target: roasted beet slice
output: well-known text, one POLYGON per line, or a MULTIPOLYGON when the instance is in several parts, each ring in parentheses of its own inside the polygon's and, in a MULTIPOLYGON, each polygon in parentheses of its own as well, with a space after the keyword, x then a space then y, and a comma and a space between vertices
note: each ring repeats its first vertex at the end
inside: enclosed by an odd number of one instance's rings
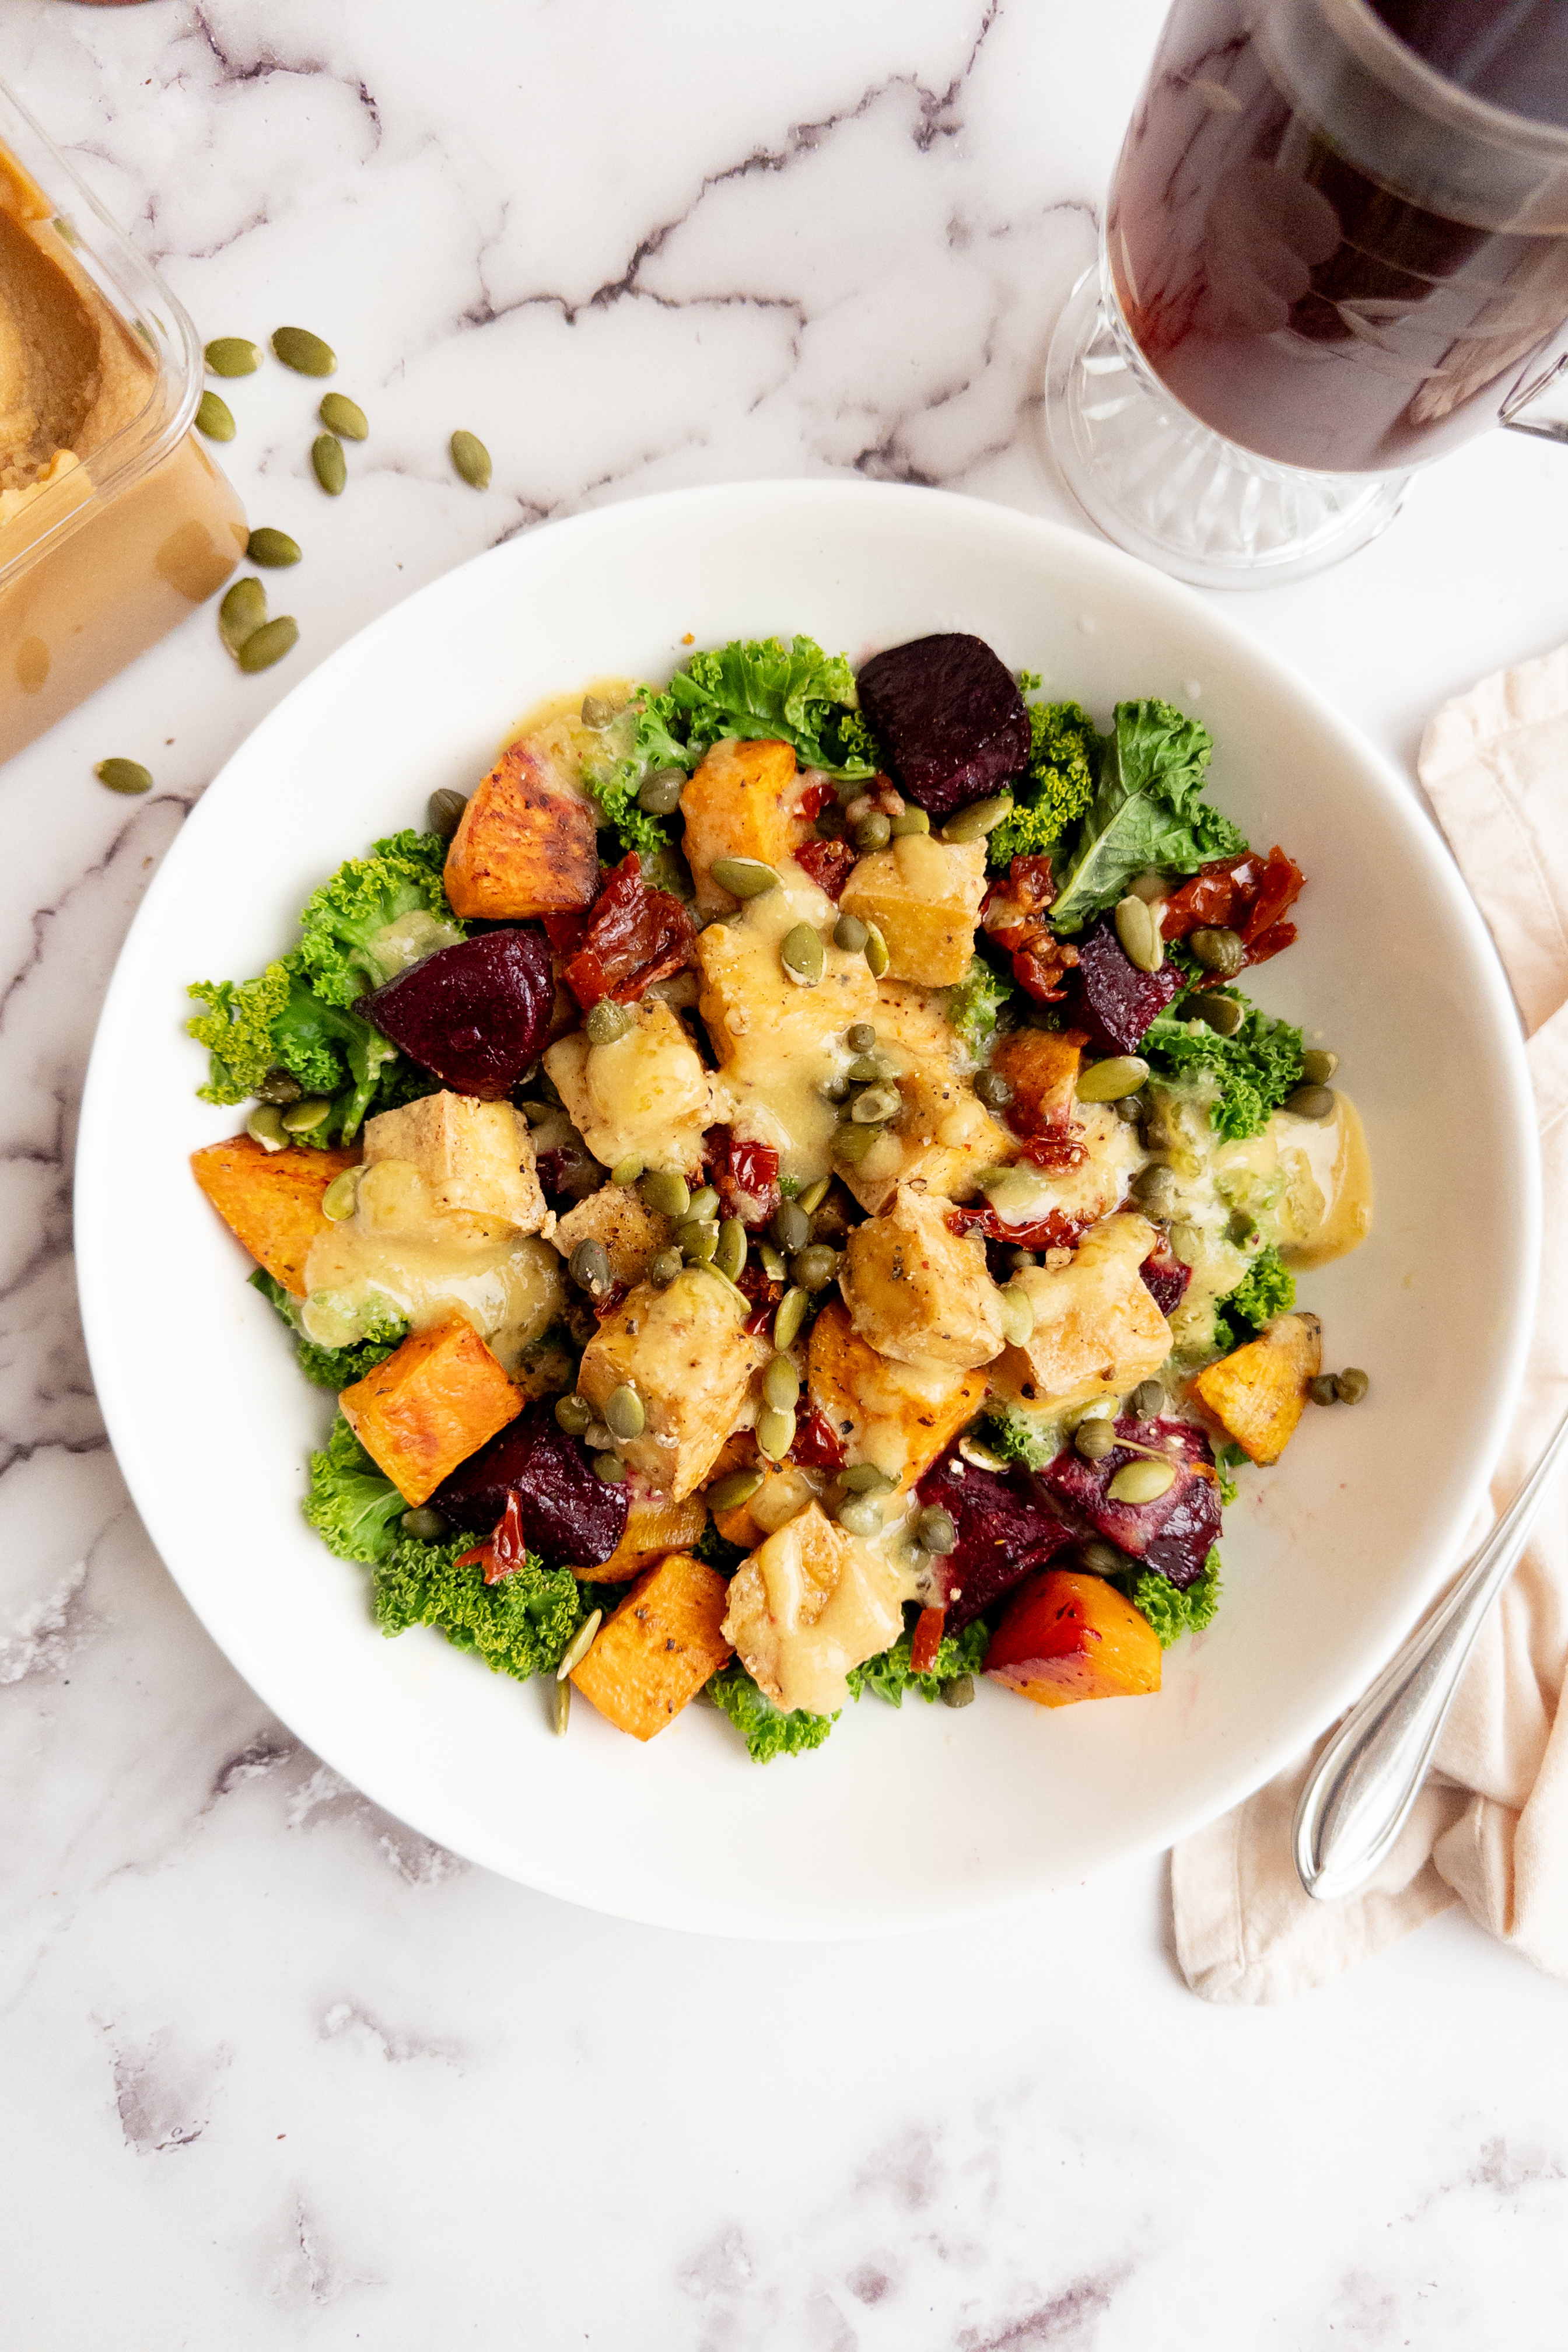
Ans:
POLYGON ((554 992, 549 948, 542 929, 529 926, 486 932, 440 950, 357 1002, 354 1009, 404 1053, 457 1092, 484 1099, 504 1098, 546 1042, 554 992))
POLYGON ((1023 1473, 996 1474, 967 1464, 954 1448, 940 1459, 918 1484, 921 1506, 939 1506, 952 1517, 957 1536, 955 1549, 945 1558, 947 1579, 944 1597, 949 1632, 962 1629, 1024 1576, 1075 1539, 1072 1533, 1023 1473))
POLYGON ((1125 954, 1111 921, 1102 918, 1079 942, 1079 961, 1068 992, 1070 1024, 1087 1032, 1091 1050, 1103 1055, 1135 1055, 1152 1022, 1186 985, 1184 974, 1168 962, 1153 974, 1141 971, 1125 954))
POLYGON ((530 1404, 520 1417, 451 1475, 430 1499, 434 1507, 456 1527, 487 1537, 501 1518, 510 1490, 518 1493, 525 1542, 548 1565, 594 1566, 611 1557, 625 1530, 630 1504, 627 1486, 600 1480, 578 1444, 558 1427, 549 1402, 530 1404))
POLYGON ((887 748, 897 783, 933 817, 943 817, 994 791, 998 783, 1025 771, 1031 745, 1028 718, 1017 684, 994 651, 975 635, 945 633, 921 638, 876 655, 858 671, 858 685, 861 709, 887 748))
POLYGON ((1173 1255, 1167 1237, 1163 1235, 1140 1269, 1142 1279, 1162 1314, 1168 1318, 1182 1301, 1190 1282, 1192 1268, 1173 1255))
POLYGON ((1179 1591, 1194 1581, 1221 1530, 1221 1507, 1207 1435, 1189 1423, 1163 1418, 1140 1423, 1126 1415, 1115 1423, 1118 1437, 1138 1445, 1169 1452, 1177 1474, 1175 1484, 1154 1502, 1135 1506, 1110 1501, 1107 1492, 1111 1477, 1125 1463, 1144 1458, 1120 1444, 1098 1462, 1085 1461, 1070 1444, 1038 1474, 1040 1483, 1099 1534, 1124 1552, 1163 1572, 1179 1591))

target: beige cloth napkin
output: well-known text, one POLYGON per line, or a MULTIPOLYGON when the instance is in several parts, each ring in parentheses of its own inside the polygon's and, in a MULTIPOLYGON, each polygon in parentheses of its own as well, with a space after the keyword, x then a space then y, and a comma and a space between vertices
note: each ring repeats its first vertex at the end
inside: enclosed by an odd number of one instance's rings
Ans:
MULTIPOLYGON (((1173 1851, 1171 1894, 1177 1955, 1191 1989, 1211 2001, 1273 2003, 1321 1985, 1459 1900, 1481 1927, 1552 1974, 1568 1978, 1568 1707, 1559 1709, 1568 1664, 1568 1505, 1561 1481, 1544 1505, 1533 1541, 1483 1630, 1437 1749, 1435 1769, 1399 1841, 1365 1892, 1337 1904, 1312 1903, 1301 1890, 1290 1858, 1290 1826, 1310 1757, 1173 1851)), ((1488 679, 1438 711, 1420 747, 1418 772, 1472 893, 1490 926, 1524 1020, 1543 1159, 1545 1231, 1539 1313, 1521 1403, 1491 1492, 1495 1507, 1507 1507, 1568 1403, 1568 646, 1488 679)))

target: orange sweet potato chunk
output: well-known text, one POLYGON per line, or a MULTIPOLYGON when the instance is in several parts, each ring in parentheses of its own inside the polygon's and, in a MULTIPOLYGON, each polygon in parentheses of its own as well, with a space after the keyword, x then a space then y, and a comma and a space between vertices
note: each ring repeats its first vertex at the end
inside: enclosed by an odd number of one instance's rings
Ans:
POLYGON ((1309 1381, 1320 1372, 1321 1364, 1321 1319, 1310 1312, 1299 1311, 1278 1318, 1255 1339, 1207 1366, 1194 1385, 1202 1403, 1256 1465, 1266 1467, 1279 1460, 1302 1415, 1309 1381))
POLYGON ((914 1485, 963 1426, 979 1412, 986 1393, 987 1373, 930 1361, 916 1368, 881 1356, 854 1330, 847 1307, 834 1298, 818 1314, 809 1338, 807 1397, 844 1447, 849 1465, 870 1460, 898 1478, 900 1492, 914 1485))
POLYGON ((525 739, 510 743, 469 799, 447 854, 443 877, 453 911, 464 919, 515 919, 587 907, 599 887, 595 811, 590 802, 525 739))
POLYGON ((321 1209, 322 1196, 336 1176, 360 1161, 358 1150, 289 1147, 271 1152, 245 1134, 194 1152, 190 1163, 198 1186, 248 1253, 294 1297, 304 1296, 304 1269, 310 1244, 326 1223, 321 1209))
POLYGON ((573 1573, 581 1579, 595 1581, 616 1581, 632 1579, 671 1552, 687 1550, 700 1539, 708 1518, 707 1507, 695 1495, 678 1503, 664 1496, 651 1495, 632 1500, 623 1535, 614 1553, 600 1564, 574 1567, 573 1573))
POLYGON ((1158 1638, 1145 1618, 1114 1586, 1083 1571, 1047 1570, 1027 1579, 1007 1607, 986 1653, 984 1672, 1038 1705, 1053 1707, 1106 1696, 1151 1695, 1161 1687, 1161 1651, 1158 1638))
POLYGON ((733 1654, 721 1633, 729 1588, 723 1577, 688 1554, 677 1553, 641 1576, 571 1675, 578 1691, 616 1727, 645 1742, 662 1730, 733 1654))
POLYGON ((340 1406, 362 1444, 412 1507, 423 1503, 452 1471, 521 1412, 523 1400, 489 1349, 466 1320, 457 1318, 409 1336, 385 1361, 340 1395, 340 1406))
POLYGON ((798 821, 794 787, 797 763, 793 746, 779 741, 724 739, 711 748, 683 790, 680 807, 685 828, 682 846, 695 881, 699 906, 709 911, 728 909, 737 902, 711 880, 710 870, 714 860, 726 857, 752 858, 777 867, 791 853, 804 828, 798 821))
POLYGON ((1024 1028, 1003 1039, 993 1051, 990 1066, 1008 1080, 1015 1092, 1015 1122, 1019 1132, 1031 1135, 1048 1128, 1068 1126, 1072 1117, 1085 1038, 1077 1031, 1054 1032, 1024 1028))

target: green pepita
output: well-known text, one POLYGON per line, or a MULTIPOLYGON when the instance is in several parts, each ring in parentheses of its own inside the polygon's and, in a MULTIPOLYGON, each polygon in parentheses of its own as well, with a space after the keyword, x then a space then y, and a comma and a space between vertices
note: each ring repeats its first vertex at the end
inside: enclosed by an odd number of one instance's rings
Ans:
POLYGON ((604 1419, 613 1436, 623 1443, 629 1442, 641 1435, 646 1425, 646 1410, 635 1387, 628 1383, 622 1383, 610 1393, 604 1405, 604 1419))
POLYGON ((780 886, 780 877, 772 866, 754 859, 724 857, 713 861, 710 870, 711 879, 718 887, 735 898, 745 900, 766 894, 780 886))
POLYGON ((885 1131, 880 1126, 847 1123, 836 1129, 831 1147, 835 1158, 848 1166, 857 1165, 866 1158, 881 1134, 885 1131))
POLYGON ((205 436, 216 442, 226 443, 235 439, 237 427, 233 415, 227 405, 216 392, 208 389, 203 392, 195 416, 195 428, 205 436))
POLYGON ((833 935, 835 943, 841 950, 851 953, 858 953, 864 950, 868 936, 868 928, 859 919, 850 914, 841 914, 836 923, 833 935))
POLYGON ((867 1086, 856 1097, 850 1114, 851 1119, 855 1125, 880 1125, 896 1117, 901 1108, 901 1097, 897 1086, 884 1085, 867 1086))
POLYGON ((1171 1462, 1141 1458, 1123 1465, 1111 1477, 1107 1491, 1110 1500, 1135 1506, 1154 1501, 1168 1492, 1175 1483, 1176 1472, 1171 1462))
POLYGON ((825 1201, 831 1185, 831 1177, 824 1176, 816 1180, 799 1194, 797 1204, 807 1215, 813 1215, 825 1201))
POLYGON ((603 1242, 595 1237, 586 1237, 574 1244, 568 1260, 568 1270, 573 1282, 595 1296, 603 1296, 611 1286, 611 1273, 607 1253, 603 1242))
POLYGON ((286 568, 300 561, 301 551, 298 543, 288 534, 275 528, 263 526, 251 530, 247 542, 247 559, 265 568, 286 568))
POLYGON ((941 837, 946 843, 962 844, 975 841, 987 835, 1013 811, 1014 803, 1011 794, 1002 793, 976 802, 949 819, 942 827, 941 837))
POLYGON ((253 576, 244 576, 231 585, 221 601, 218 613, 219 634, 229 651, 237 656, 245 643, 265 624, 267 616, 267 593, 260 581, 253 576))
POLYGON ((706 1221, 713 1218, 720 1205, 718 1193, 712 1186, 704 1184, 691 1194, 687 1213, 691 1218, 706 1221))
POLYGON ((890 820, 890 835, 895 839, 913 835, 929 835, 931 829, 930 815, 923 808, 910 805, 890 820))
POLYGON ((551 1722, 553 1734, 559 1738, 566 1735, 569 1726, 573 1686, 571 1680, 555 1682, 552 1687, 551 1722))
POLYGON ((784 1282, 787 1277, 787 1265, 784 1255, 771 1243, 763 1241, 757 1244, 757 1257, 768 1282, 784 1282))
POLYGON ((645 1205, 653 1213, 679 1220, 689 1214, 690 1201, 689 1188, 683 1175, 674 1170, 656 1169, 644 1173, 639 1183, 639 1196, 645 1205))
POLYGON ((774 1316, 773 1338, 775 1348, 783 1350, 793 1345, 801 1329, 809 1301, 806 1291, 800 1287, 791 1287, 785 1291, 780 1301, 774 1316))
POLYGON ((780 1247, 787 1254, 805 1248, 811 1238, 811 1218, 797 1201, 784 1201, 773 1219, 773 1232, 780 1247))
POLYGON ((240 669, 248 674, 258 673, 270 667, 288 654, 298 642, 299 632, 297 621, 291 616, 283 615, 265 623, 247 636, 238 649, 237 656, 240 669))
POLYGON ((368 421, 363 410, 355 402, 340 393, 331 392, 322 397, 318 412, 321 422, 330 431, 342 438, 363 443, 368 436, 368 421))
POLYGON ((816 987, 823 977, 826 961, 822 940, 814 927, 805 921, 793 927, 783 940, 780 950, 781 964, 786 975, 798 985, 816 987))
POLYGON ((275 331, 271 338, 271 348, 276 358, 293 372, 315 377, 328 376, 336 372, 336 353, 321 338, 300 327, 285 326, 275 331))
POLYGON ((889 956, 885 940, 878 926, 868 925, 864 949, 865 960, 874 978, 883 977, 889 969, 889 956))
POLYGON ((460 428, 450 436, 449 455, 455 470, 462 480, 470 487, 481 491, 489 488, 492 473, 491 457, 485 445, 471 432, 460 428))
POLYGON ((1161 970, 1164 961, 1164 950, 1159 922, 1150 904, 1136 893, 1129 892, 1115 906, 1114 919, 1118 939, 1130 961, 1140 971, 1149 974, 1161 970))
POLYGON ((205 345, 204 356, 206 370, 222 378, 237 378, 253 373, 259 364, 261 357, 259 347, 246 338, 225 337, 213 340, 205 345))
POLYGON ((636 1183, 644 1172, 646 1162, 640 1155, 632 1154, 624 1157, 613 1165, 610 1171, 610 1183, 619 1187, 627 1188, 636 1183))
POLYGON ((655 1287, 662 1289, 668 1287, 679 1275, 684 1262, 679 1248, 672 1245, 656 1254, 648 1267, 648 1278, 655 1287))
POLYGON ((879 1531, 883 1521, 883 1507, 880 1500, 873 1496, 852 1495, 838 1507, 837 1515, 839 1525, 849 1534, 865 1538, 873 1537, 879 1531))
POLYGON ((727 1218, 721 1223, 718 1240, 711 1262, 717 1270, 732 1283, 737 1283, 747 1256, 747 1237, 744 1224, 738 1218, 727 1218))
POLYGON ((1119 1055, 1089 1065, 1080 1075, 1076 1087, 1077 1099, 1085 1102, 1111 1102, 1138 1092, 1145 1084, 1149 1076, 1149 1064, 1142 1058, 1134 1055, 1119 1055))
POLYGON ((262 1104, 251 1113, 247 1121, 247 1134, 269 1152, 284 1149, 289 1139, 283 1127, 281 1112, 276 1105, 262 1104))
POLYGON ((765 1369, 763 1379, 763 1391, 766 1402, 779 1411, 793 1410, 799 1396, 801 1383, 798 1370, 790 1357, 782 1353, 773 1357, 765 1369))
POLYGON ((603 1609, 595 1608, 586 1617, 573 1636, 556 1668, 556 1680, 559 1685, 564 1685, 572 1672, 586 1654, 592 1644, 603 1619, 603 1609))
POLYGON ((675 1240, 687 1262, 705 1264, 712 1260, 718 1248, 720 1227, 717 1220, 689 1218, 677 1226, 675 1240))
POLYGON ((759 1450, 771 1460, 779 1461, 789 1452, 795 1436, 795 1416, 793 1411, 776 1409, 770 1404, 759 1414, 756 1428, 756 1439, 759 1450))
POLYGON ((1237 1034, 1246 1017, 1246 1008, 1238 999, 1223 993, 1203 990, 1193 993, 1184 1008, 1220 1035, 1228 1037, 1237 1034))
POLYGON ((1170 1226, 1169 1241, 1172 1253, 1182 1264, 1194 1266, 1203 1256, 1204 1242, 1201 1229, 1194 1223, 1179 1221, 1170 1226))
POLYGON ((592 1466, 602 1482, 614 1485, 622 1483, 626 1476, 625 1465, 615 1453, 602 1451, 593 1457, 592 1466))
POLYGON ((326 1189, 321 1201, 322 1213, 331 1222, 346 1222, 355 1214, 359 1171, 353 1168, 342 1171, 326 1189))
POLYGON ((704 1499, 711 1512, 728 1512, 740 1508, 754 1496, 763 1484, 763 1473, 753 1469, 735 1471, 719 1479, 704 1491, 704 1499))
POLYGON ((285 1108, 280 1114, 283 1127, 291 1135, 312 1133, 325 1125, 331 1118, 332 1105, 329 1099, 317 1097, 301 1098, 285 1108))
POLYGON ((346 485, 346 460, 342 443, 333 435, 325 433, 317 436, 311 445, 310 457, 312 467, 320 487, 329 496, 340 496, 346 485))
POLYGON ((140 794, 151 789, 153 780, 150 771, 142 764, 124 758, 111 757, 96 763, 94 773, 98 780, 112 792, 128 795, 140 794))
POLYGON ((1009 1284, 1000 1291, 1004 1333, 1008 1342, 1015 1346, 1023 1346, 1033 1333, 1035 1323, 1035 1309, 1029 1295, 1016 1284, 1009 1284))

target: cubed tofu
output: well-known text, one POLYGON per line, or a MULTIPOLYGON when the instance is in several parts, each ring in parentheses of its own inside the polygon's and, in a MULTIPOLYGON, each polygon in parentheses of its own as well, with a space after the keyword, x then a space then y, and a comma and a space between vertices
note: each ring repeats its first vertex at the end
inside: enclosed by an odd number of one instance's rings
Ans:
POLYGON ((991 1067, 1007 1080, 1015 1093, 1014 1115, 1021 1133, 1032 1134, 1048 1128, 1067 1129, 1074 1117, 1084 1037, 1081 1032, 1023 1028, 998 1042, 991 1054, 991 1067))
POLYGON ((364 1163, 397 1160, 417 1168, 429 1183, 432 1203, 439 1211, 464 1211, 509 1223, 526 1234, 538 1232, 548 1213, 536 1171, 534 1150, 526 1121, 510 1102, 480 1100, 444 1090, 369 1119, 364 1129, 364 1163))
POLYGON ((964 978, 973 953, 974 932, 986 887, 984 841, 948 845, 928 835, 901 835, 886 849, 863 856, 852 869, 840 898, 841 909, 879 929, 887 945, 889 977, 930 987, 954 985, 964 978))
POLYGON ((1321 1369, 1321 1319, 1314 1314, 1300 1310, 1276 1318, 1258 1338, 1205 1367, 1194 1385, 1198 1399, 1255 1464, 1267 1467, 1279 1460, 1299 1423, 1305 1404, 1309 1382, 1321 1369))
POLYGON ((571 1675, 576 1690, 616 1727, 645 1742, 663 1729, 731 1655, 731 1645, 721 1631, 729 1591, 725 1580, 713 1570, 686 1554, 676 1553, 639 1578, 571 1675))
POLYGON ((1151 1695, 1161 1689, 1161 1644, 1147 1619, 1113 1586, 1088 1572, 1051 1569, 1031 1577, 1008 1603, 986 1653, 985 1675, 1037 1704, 1050 1707, 1112 1696, 1151 1695))
POLYGON ((674 1221, 647 1208, 636 1191, 628 1186, 605 1183, 558 1219, 549 1238, 565 1259, 582 1240, 598 1240, 605 1249, 612 1282, 628 1288, 645 1279, 652 1258, 667 1246, 674 1232, 674 1221))
POLYGON ((882 975, 877 983, 878 1003, 874 1019, 880 1048, 901 1048, 914 1058, 952 1062, 967 1069, 971 1059, 947 1017, 947 993, 882 975))
POLYGON ((672 1552, 690 1550, 701 1536, 709 1517, 705 1504, 694 1496, 678 1503, 662 1496, 638 1495, 631 1500, 625 1529, 614 1553, 601 1564, 573 1567, 572 1572, 580 1579, 594 1581, 618 1581, 634 1578, 672 1552))
POLYGON ((1058 1268, 1028 1267, 1013 1278, 1029 1299, 1036 1319, 1027 1342, 1008 1348, 994 1373, 994 1386, 1026 1405, 1084 1403, 1104 1395, 1121 1397, 1159 1370, 1172 1347, 1170 1328, 1141 1276, 1141 1266, 1157 1243, 1155 1228, 1139 1214, 1121 1213, 1103 1218, 1084 1234, 1069 1263, 1058 1268))
POLYGON ((713 745, 682 792, 683 851, 692 875, 699 907, 708 913, 733 908, 737 899, 712 881, 710 869, 716 858, 737 857, 756 860, 778 869, 805 833, 797 814, 796 760, 793 746, 780 741, 725 739, 713 745))
POLYGON ((837 1167, 844 1182, 868 1213, 877 1214, 901 1184, 918 1183, 954 1202, 972 1199, 984 1171, 1008 1163, 1018 1151, 1017 1139, 991 1115, 951 1060, 909 1055, 893 1046, 889 1058, 903 1063, 899 1083, 902 1108, 863 1160, 837 1167))
POLYGON ((1001 1351, 1005 1338, 1000 1294, 987 1269, 984 1244, 976 1235, 955 1235, 946 1222, 952 1202, 901 1185, 889 1210, 855 1228, 848 1236, 840 1280, 851 1320, 860 1338, 879 1353, 901 1362, 936 1361, 970 1370, 990 1361, 1001 1351))
POLYGON ((542 749, 526 738, 510 744, 468 800, 444 864, 445 887, 454 911, 464 919, 516 919, 590 906, 599 887, 595 807, 542 749))
POLYGON ((358 1151, 290 1147, 271 1152, 245 1134, 194 1152, 190 1163, 198 1186, 249 1255, 293 1297, 305 1296, 305 1265, 312 1242, 328 1225, 321 1206, 324 1193, 336 1176, 359 1163, 358 1151))
MULTIPOLYGON (((1145 1160, 1136 1128, 1120 1118, 1111 1105, 1078 1104, 1071 1132, 1084 1148, 1085 1157, 1078 1165, 1058 1171, 1043 1170, 1023 1157, 1010 1160, 998 1179, 985 1181, 984 1189, 1003 1224, 1026 1228, 1054 1218, 1067 1241, 1109 1214, 1124 1196, 1130 1179, 1145 1160)), ((1020 1150, 1016 1139, 1003 1162, 1020 1150)))
POLYGON ((635 1388, 645 1408, 645 1432, 616 1447, 625 1461, 656 1491, 680 1501, 702 1483, 748 1404, 751 1378, 771 1351, 765 1341, 746 1333, 747 1304, 716 1275, 692 1266, 663 1290, 640 1284, 601 1325, 581 1360, 578 1391, 600 1412, 613 1391, 625 1383, 635 1388))
POLYGON ((813 1502, 780 1528, 739 1568, 730 1583, 722 1632, 760 1688, 782 1708, 829 1715, 846 1704, 847 1670, 887 1649, 902 1631, 902 1590, 896 1573, 876 1547, 850 1538, 813 1502))
POLYGON ((340 1406, 362 1444, 412 1507, 423 1504, 448 1475, 512 1420, 521 1410, 522 1399, 491 1350, 466 1321, 456 1318, 409 1336, 389 1359, 340 1395, 340 1406))
POLYGON ((700 1165, 704 1130, 726 1116, 728 1106, 676 1013, 661 1000, 647 999, 625 1009, 636 1015, 632 1026, 612 1043, 594 1046, 580 1030, 547 1048, 544 1066, 589 1150, 606 1167, 633 1155, 650 1164, 689 1171, 700 1165))
POLYGON ((855 1331, 845 1306, 831 1299, 814 1320, 809 1343, 807 1397, 845 1449, 847 1465, 869 1463, 896 1479, 900 1492, 914 1485, 956 1434, 982 1409, 987 1388, 985 1373, 929 1360, 919 1364, 894 1361, 878 1353, 855 1331))
POLYGON ((847 1026, 877 1018, 877 985, 862 953, 848 953, 831 943, 837 909, 802 876, 750 902, 739 919, 708 926, 699 936, 695 950, 700 977, 699 1007, 725 1079, 783 1105, 787 1127, 791 1088, 805 1087, 816 1093, 825 1076, 849 1058, 842 1044, 847 1026), (781 964, 780 947, 786 933, 802 920, 817 929, 826 949, 823 979, 813 988, 792 982, 781 964))

